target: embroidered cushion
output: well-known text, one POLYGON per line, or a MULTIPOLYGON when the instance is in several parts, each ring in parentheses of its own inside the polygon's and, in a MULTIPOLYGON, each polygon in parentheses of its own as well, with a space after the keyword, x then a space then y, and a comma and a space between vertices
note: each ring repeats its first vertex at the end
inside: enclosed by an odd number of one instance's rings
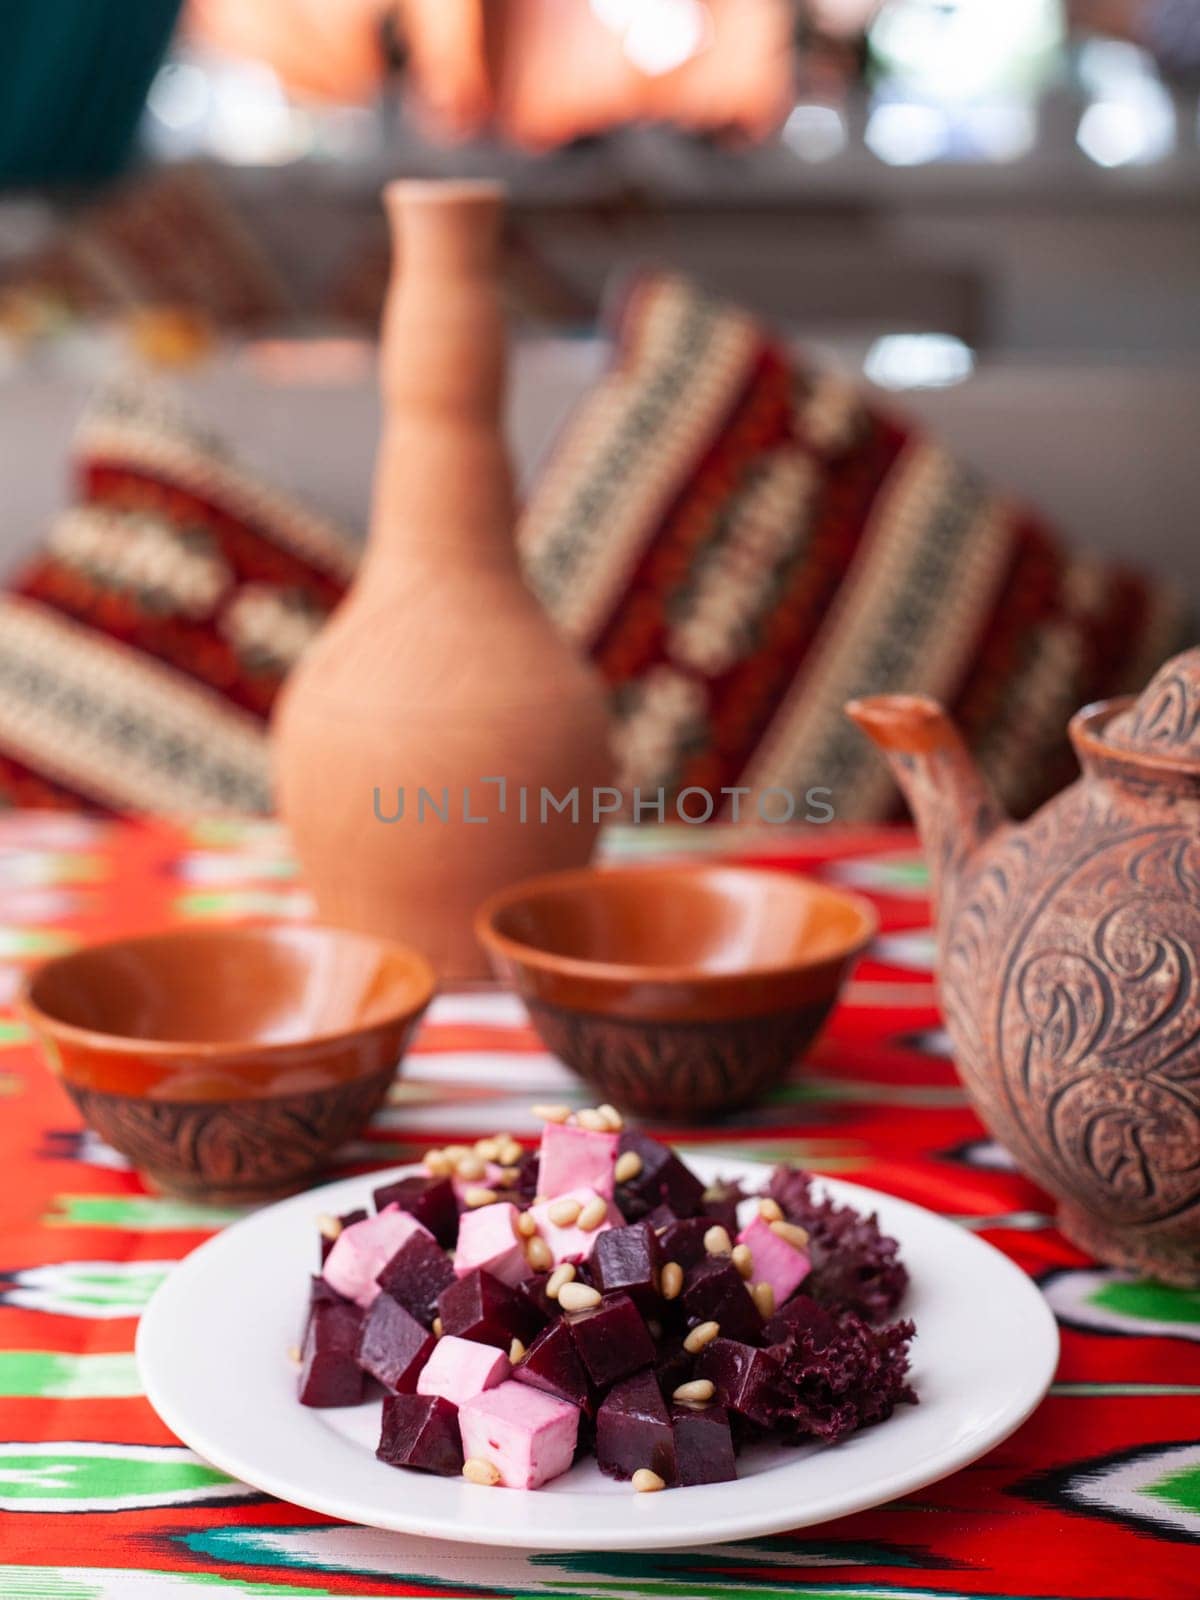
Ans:
POLYGON ((1176 594, 1110 562, 1070 552, 1036 516, 999 496, 927 434, 884 415, 852 381, 801 362, 750 316, 672 275, 639 279, 619 310, 613 365, 572 417, 525 510, 520 539, 529 580, 554 617, 591 654, 611 684, 618 716, 622 787, 628 791, 745 789, 721 801, 719 815, 783 817, 790 796, 801 816, 809 789, 828 788, 839 821, 875 820, 892 813, 897 797, 882 764, 842 713, 850 697, 889 689, 932 694, 949 705, 1008 805, 1025 813, 1073 774, 1066 720, 1089 700, 1138 688, 1184 640, 1184 611, 1176 594))
POLYGON ((357 546, 342 532, 232 463, 217 446, 170 415, 117 399, 104 404, 85 421, 76 446, 77 503, 55 521, 44 548, 0 599, 0 803, 164 812, 265 812, 271 807, 264 724, 284 676, 340 597, 354 568, 357 546))

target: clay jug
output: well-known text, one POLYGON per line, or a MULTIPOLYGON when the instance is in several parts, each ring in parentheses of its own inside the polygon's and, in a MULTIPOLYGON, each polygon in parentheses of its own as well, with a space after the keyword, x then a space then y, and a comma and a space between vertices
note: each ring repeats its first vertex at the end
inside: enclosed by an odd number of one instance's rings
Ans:
POLYGON ((936 912, 939 996, 961 1074, 983 1120, 1033 1178, 1057 1197, 1059 1227, 1078 1246, 1112 1264, 1149 1273, 1173 1284, 1200 1288, 1200 648, 1169 661, 1137 701, 1110 701, 1083 708, 1069 725, 1082 776, 1021 825, 1007 819, 941 705, 919 696, 887 695, 851 703, 847 711, 885 753, 916 817, 931 867, 936 912))
POLYGON ((444 980, 483 977, 489 969, 470 929, 473 910, 486 895, 521 876, 587 862, 612 775, 607 697, 599 679, 559 635, 522 580, 514 544, 514 494, 502 428, 506 343, 497 277, 502 191, 493 184, 397 182, 383 193, 392 231, 394 267, 382 324, 381 383, 384 412, 367 552, 350 591, 286 686, 273 723, 277 799, 323 920, 408 941, 427 954, 444 980))

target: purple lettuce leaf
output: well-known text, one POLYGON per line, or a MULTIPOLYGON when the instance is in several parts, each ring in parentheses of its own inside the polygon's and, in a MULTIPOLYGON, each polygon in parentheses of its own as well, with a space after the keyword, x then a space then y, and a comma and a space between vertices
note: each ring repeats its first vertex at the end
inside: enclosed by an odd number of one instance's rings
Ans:
POLYGON ((782 1165, 773 1171, 766 1193, 778 1202, 787 1219, 808 1230, 812 1270, 804 1285, 805 1293, 824 1305, 850 1310, 875 1323, 894 1312, 908 1286, 908 1272, 899 1259, 899 1242, 881 1232, 876 1215, 865 1216, 852 1208, 812 1194, 812 1174, 782 1165))

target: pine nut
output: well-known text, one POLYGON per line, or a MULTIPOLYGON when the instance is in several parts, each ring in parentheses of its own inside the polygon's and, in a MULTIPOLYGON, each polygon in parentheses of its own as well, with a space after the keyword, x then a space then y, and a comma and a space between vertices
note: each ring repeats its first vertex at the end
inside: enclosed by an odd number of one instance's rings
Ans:
POLYGON ((614 1178, 617 1183, 627 1183, 636 1178, 643 1170, 643 1158, 635 1151, 629 1150, 622 1153, 618 1158, 614 1168, 614 1178))
POLYGON ((435 1316, 432 1323, 432 1331, 437 1339, 443 1337, 444 1327, 441 1316, 435 1316))
POLYGON ((462 1476, 470 1482, 483 1486, 494 1486, 500 1482, 500 1472, 494 1464, 481 1458, 469 1458, 463 1463, 462 1476))
POLYGON ((573 1281, 576 1275, 574 1263, 564 1262, 554 1269, 545 1287, 546 1297, 552 1299, 557 1299, 562 1288, 567 1284, 573 1281))
POLYGON ((470 1154, 459 1161, 456 1166, 456 1176, 465 1181, 476 1181, 483 1178, 486 1170, 484 1162, 474 1154, 470 1154))
POLYGON ((512 1365, 515 1365, 521 1361, 526 1353, 526 1347, 522 1341, 518 1338, 514 1337, 511 1342, 509 1352, 509 1360, 512 1365))
POLYGON ((452 1144, 445 1147, 443 1151, 444 1156, 455 1166, 470 1154, 468 1148, 461 1144, 452 1144))
POLYGON ((292 1345, 288 1351, 288 1360, 294 1365, 300 1365, 302 1361, 302 1352, 298 1346, 292 1345))
POLYGON ((582 1231, 589 1232, 593 1231, 608 1218, 608 1205, 604 1198, 599 1195, 584 1205, 577 1218, 577 1225, 582 1231))
POLYGON ((684 1341, 684 1349, 693 1354, 697 1353, 718 1337, 720 1332, 719 1323, 711 1320, 699 1324, 689 1332, 684 1341))
POLYGON ((732 1259, 740 1274, 744 1279, 748 1279, 752 1276, 753 1266, 752 1254, 749 1247, 743 1243, 734 1246, 732 1252, 732 1259))
POLYGON ((510 1137, 500 1142, 497 1159, 502 1165, 516 1167, 519 1163, 523 1154, 521 1145, 514 1139, 510 1137))
POLYGON ((631 1483, 634 1490, 639 1493, 650 1493, 662 1490, 666 1487, 664 1478, 650 1468, 642 1468, 635 1471, 632 1476, 631 1483))
POLYGON ((786 1221, 777 1220, 770 1223, 770 1228, 773 1233, 798 1250, 804 1250, 809 1243, 809 1234, 804 1228, 786 1221))
POLYGON ((563 1311, 572 1312, 590 1309, 600 1304, 602 1296, 595 1288, 572 1281, 563 1285, 558 1292, 558 1302, 563 1311))
POLYGON ((514 1230, 518 1236, 528 1239, 533 1237, 538 1231, 536 1218, 528 1211, 524 1211, 517 1214, 514 1220, 514 1230))
POLYGON ((769 1282, 762 1281, 753 1285, 751 1293, 757 1308, 765 1320, 773 1316, 776 1308, 775 1290, 769 1282))
POLYGON ((583 1208, 579 1201, 569 1198, 564 1198, 555 1201, 549 1206, 547 1214, 549 1219, 555 1226, 564 1227, 569 1227, 575 1224, 583 1208))
POLYGON ((622 1115, 615 1107, 608 1103, 603 1103, 597 1109, 599 1114, 605 1121, 611 1131, 622 1131, 624 1127, 622 1115))
POLYGON ((760 1199, 758 1211, 761 1218, 769 1222, 783 1220, 783 1212, 778 1203, 771 1196, 760 1199))
POLYGON ((576 1117, 576 1122, 578 1126, 589 1131, 607 1132, 612 1131, 605 1117, 598 1109, 588 1108, 577 1112, 576 1117))
POLYGON ((499 1197, 493 1189, 487 1187, 471 1186, 466 1189, 464 1199, 466 1206, 471 1210, 495 1203, 499 1197))
POLYGON ((570 1115, 570 1106, 558 1104, 536 1104, 531 1107, 531 1112, 533 1116, 543 1121, 555 1123, 565 1123, 570 1115))
POLYGON ((684 1403, 711 1401, 715 1392, 715 1387, 712 1381, 708 1379, 696 1379, 679 1385, 673 1392, 673 1399, 684 1403))
POLYGON ((425 1153, 422 1159, 422 1164, 431 1176, 440 1177, 449 1176, 453 1169, 451 1162, 442 1149, 431 1149, 425 1153))
POLYGON ((317 1223, 320 1234, 328 1240, 336 1240, 343 1230, 343 1224, 339 1218, 330 1214, 320 1214, 317 1218, 317 1223))
POLYGON ((499 1156, 500 1144, 495 1137, 487 1137, 476 1141, 474 1148, 475 1156, 486 1162, 496 1162, 499 1156))
POLYGON ((672 1300, 678 1296, 683 1286, 683 1268, 677 1263, 672 1261, 664 1264, 660 1274, 660 1292, 664 1300, 672 1300))
POLYGON ((732 1254, 732 1242, 726 1228, 721 1225, 715 1225, 707 1230, 703 1237, 703 1243, 706 1253, 715 1256, 732 1254))
POLYGON ((529 1241, 525 1250, 527 1262, 535 1272, 549 1271, 553 1265, 553 1257, 549 1247, 545 1240, 538 1236, 534 1236, 529 1241))
POLYGON ((516 1185, 520 1176, 518 1167, 513 1166, 504 1166, 499 1168, 495 1181, 497 1187, 510 1188, 516 1185))

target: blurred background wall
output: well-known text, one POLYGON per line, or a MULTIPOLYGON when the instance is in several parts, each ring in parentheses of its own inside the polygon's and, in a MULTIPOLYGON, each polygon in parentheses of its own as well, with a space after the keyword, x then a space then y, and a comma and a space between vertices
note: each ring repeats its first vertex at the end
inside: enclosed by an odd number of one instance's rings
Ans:
POLYGON ((1148 561, 1200 591, 1199 489, 1191 462, 1200 398, 1200 152, 1197 141, 1200 8, 1186 0, 883 0, 403 0, 196 0, 124 6, 97 0, 20 0, 4 9, 0 120, 0 559, 9 565, 36 542, 69 489, 68 439, 88 395, 115 371, 152 369, 234 433, 241 448, 354 526, 362 524, 375 424, 369 350, 388 265, 378 187, 395 174, 499 174, 511 187, 510 285, 518 336, 514 426, 526 478, 603 358, 599 314, 626 272, 649 261, 679 266, 928 419, 992 478, 1039 503, 1079 542, 1148 561), (201 173, 205 204, 164 192, 164 177, 201 173))

